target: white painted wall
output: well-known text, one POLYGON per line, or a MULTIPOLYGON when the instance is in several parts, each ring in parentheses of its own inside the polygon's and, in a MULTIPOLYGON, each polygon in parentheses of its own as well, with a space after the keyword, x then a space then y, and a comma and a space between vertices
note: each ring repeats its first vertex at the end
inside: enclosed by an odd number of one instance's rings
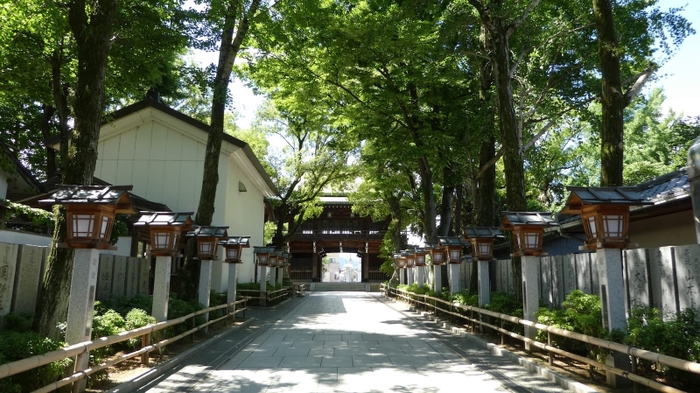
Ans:
MULTIPOLYGON (((201 189, 207 133, 153 108, 147 108, 102 127, 100 138, 95 176, 116 185, 133 185, 133 193, 149 200, 166 204, 172 211, 191 211, 196 213, 201 189)), ((224 141, 219 162, 219 181, 217 188, 213 225, 229 226, 228 235, 251 235, 251 247, 243 252, 243 262, 238 271, 239 282, 248 282, 254 279, 252 246, 263 246, 264 208, 264 191, 260 189, 261 179, 248 177, 257 175, 253 166, 240 148, 224 141), (239 181, 245 185, 247 192, 239 192, 239 181)), ((221 291, 227 288, 228 265, 213 263, 212 288, 221 291)), ((219 253, 221 259, 223 255, 222 249, 219 253)))
POLYGON ((35 233, 10 230, 0 230, 0 243, 5 243, 29 245, 42 246, 46 247, 50 246, 52 241, 52 237, 48 235, 35 234, 35 233))

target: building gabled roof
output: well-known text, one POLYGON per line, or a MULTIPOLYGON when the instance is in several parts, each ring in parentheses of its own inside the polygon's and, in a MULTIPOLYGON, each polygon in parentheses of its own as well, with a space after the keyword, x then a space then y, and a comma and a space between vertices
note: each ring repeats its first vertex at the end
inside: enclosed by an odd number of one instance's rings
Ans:
MULTIPOLYGON (((188 124, 208 134, 212 130, 209 125, 176 110, 152 98, 148 97, 143 100, 118 110, 103 117, 103 125, 107 124, 128 116, 144 109, 153 108, 188 124)), ((222 139, 226 142, 240 148, 254 167, 262 179, 274 194, 279 192, 270 177, 267 173, 257 157, 247 143, 228 134, 224 134, 222 139)))
MULTIPOLYGON (((2 156, 0 159, 5 159, 9 161, 14 168, 15 173, 30 187, 35 190, 36 193, 44 192, 44 189, 41 184, 32 174, 20 161, 16 156, 11 150, 7 144, 0 140, 0 155, 2 156)), ((8 194, 10 194, 10 190, 8 190, 8 194)))

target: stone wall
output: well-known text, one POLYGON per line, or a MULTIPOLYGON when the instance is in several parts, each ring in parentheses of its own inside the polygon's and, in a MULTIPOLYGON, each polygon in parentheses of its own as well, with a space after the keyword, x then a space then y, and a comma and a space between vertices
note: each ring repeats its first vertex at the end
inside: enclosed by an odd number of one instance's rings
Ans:
MULTIPOLYGON (((10 312, 29 314, 34 313, 39 287, 44 273, 48 248, 44 247, 6 243, 0 243, 0 320, 10 312)), ((140 294, 149 294, 150 259, 108 255, 101 255, 98 276, 96 300, 102 300, 112 295, 130 297, 140 294)))
MULTIPOLYGON (((665 318, 672 317, 678 312, 688 308, 692 308, 700 311, 700 245, 694 244, 682 246, 672 246, 657 248, 624 250, 622 259, 624 278, 621 284, 625 286, 626 299, 624 299, 626 308, 639 307, 654 307, 662 311, 665 318)), ((599 296, 598 273, 595 253, 576 254, 540 257, 538 269, 540 280, 540 300, 551 307, 560 307, 567 294, 576 289, 599 296)), ((511 260, 498 260, 491 263, 491 292, 514 293, 511 265, 511 260)), ((468 287, 471 270, 471 262, 465 262, 462 267, 462 276, 465 280, 464 287, 468 287)))

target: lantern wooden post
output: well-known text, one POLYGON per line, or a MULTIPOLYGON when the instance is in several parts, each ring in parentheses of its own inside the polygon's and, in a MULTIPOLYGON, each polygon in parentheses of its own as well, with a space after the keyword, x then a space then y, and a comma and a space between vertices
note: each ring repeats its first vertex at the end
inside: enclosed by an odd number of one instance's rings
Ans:
POLYGON ((228 265, 227 302, 229 305, 229 313, 235 313, 235 305, 230 305, 237 300, 237 265, 242 263, 242 256, 243 248, 250 248, 250 236, 232 236, 225 240, 222 240, 219 244, 223 246, 225 251, 225 256, 224 260, 228 265))
POLYGON ((178 253, 180 241, 182 233, 191 230, 192 224, 191 216, 192 212, 183 213, 163 212, 158 212, 151 214, 143 214, 133 226, 148 228, 150 241, 150 255, 156 257, 152 306, 152 316, 159 322, 167 320, 171 273, 172 257, 178 253))
POLYGON ((481 227, 469 227, 465 229, 464 236, 471 242, 472 254, 472 263, 477 263, 478 285, 478 303, 480 307, 490 303, 490 295, 491 289, 490 284, 489 265, 493 258, 493 247, 495 239, 505 238, 497 228, 481 227))
MULTIPOLYGON (((558 226, 549 212, 503 212, 503 218, 500 230, 513 232, 514 242, 514 251, 510 256, 521 257, 521 283, 522 287, 524 320, 535 321, 535 314, 539 308, 540 290, 540 256, 544 256, 543 246, 544 228, 558 226)), ((535 338, 538 329, 525 326, 525 336, 531 339, 535 338)), ((531 349, 530 344, 525 343, 526 351, 531 349)))
MULTIPOLYGON (((579 247, 584 250, 596 250, 596 261, 598 269, 603 321, 604 327, 610 331, 615 330, 626 332, 627 326, 626 316, 627 312, 625 298, 622 258, 622 249, 629 245, 629 206, 653 204, 645 199, 637 187, 567 187, 570 193, 562 214, 580 214, 587 241, 584 246, 579 247)), ((605 363, 627 370, 632 370, 628 357, 618 353, 614 353, 607 358, 605 363)), ((607 383, 612 386, 621 387, 628 384, 627 380, 608 373, 607 383)))
MULTIPOLYGON (((60 204, 66 207, 67 242, 58 246, 74 248, 74 253, 66 328, 66 343, 72 345, 91 340, 92 323, 100 254, 100 249, 111 249, 111 233, 116 214, 128 214, 135 213, 131 206, 131 200, 128 192, 133 186, 62 186, 49 198, 38 202, 45 204, 60 204)), ((87 351, 76 357, 73 368, 75 373, 88 368, 89 354, 87 351)), ((84 377, 73 385, 73 392, 83 392, 87 384, 84 377)))
MULTIPOLYGON (((216 259, 220 239, 227 239, 227 226, 200 226, 187 234, 188 237, 194 237, 197 243, 197 255, 200 261, 200 273, 198 287, 198 301, 204 308, 208 308, 210 303, 211 278, 212 268, 212 260, 216 259)), ((206 322, 209 318, 208 312, 203 315, 206 322)))

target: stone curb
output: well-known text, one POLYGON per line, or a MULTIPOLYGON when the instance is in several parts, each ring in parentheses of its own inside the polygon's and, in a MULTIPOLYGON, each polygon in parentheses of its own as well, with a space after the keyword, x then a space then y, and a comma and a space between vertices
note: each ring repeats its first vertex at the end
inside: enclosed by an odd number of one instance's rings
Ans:
POLYGON ((464 329, 450 324, 438 318, 435 318, 433 314, 427 312, 415 310, 413 307, 408 310, 419 314, 424 320, 428 320, 439 323, 443 329, 447 329, 452 333, 457 335, 488 351, 492 355, 506 358, 511 362, 520 366, 527 370, 529 373, 541 376, 574 393, 600 393, 599 391, 579 382, 577 382, 557 372, 530 360, 484 340, 469 333, 464 329))
POLYGON ((198 351, 203 350, 215 344, 226 336, 247 326, 253 322, 256 318, 248 318, 239 325, 231 328, 226 331, 214 336, 167 361, 158 365, 128 381, 124 382, 104 393, 122 393, 135 391, 151 382, 157 378, 163 375, 168 371, 178 366, 198 351))

